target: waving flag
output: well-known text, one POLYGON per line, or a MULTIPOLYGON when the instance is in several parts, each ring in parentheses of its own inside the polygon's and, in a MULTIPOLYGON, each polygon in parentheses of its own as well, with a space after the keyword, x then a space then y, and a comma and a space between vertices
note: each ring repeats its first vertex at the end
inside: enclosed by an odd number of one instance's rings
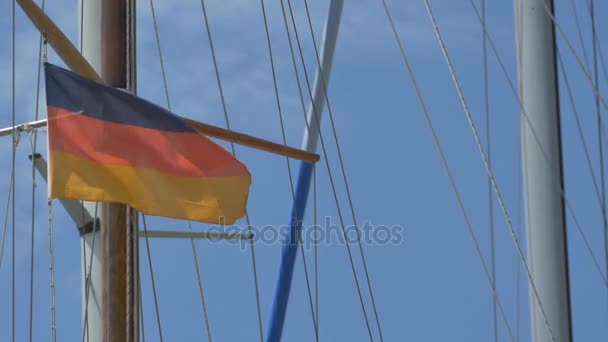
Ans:
POLYGON ((251 178, 247 168, 227 151, 186 124, 183 119, 154 104, 123 91, 88 80, 62 68, 45 63, 48 116, 49 164, 49 197, 54 198, 65 198, 92 201, 125 203, 147 214, 152 215, 214 223, 231 224, 245 215, 246 206, 251 178))

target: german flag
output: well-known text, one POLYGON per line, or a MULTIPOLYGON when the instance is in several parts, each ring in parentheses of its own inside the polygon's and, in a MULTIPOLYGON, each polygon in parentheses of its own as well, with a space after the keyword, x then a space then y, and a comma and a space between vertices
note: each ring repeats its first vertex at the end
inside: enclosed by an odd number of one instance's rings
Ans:
POLYGON ((231 224, 245 215, 251 177, 245 165, 233 157, 228 151, 193 129, 181 118, 156 105, 123 91, 88 80, 62 68, 45 63, 49 151, 49 197, 128 204, 145 214, 213 223, 231 224))

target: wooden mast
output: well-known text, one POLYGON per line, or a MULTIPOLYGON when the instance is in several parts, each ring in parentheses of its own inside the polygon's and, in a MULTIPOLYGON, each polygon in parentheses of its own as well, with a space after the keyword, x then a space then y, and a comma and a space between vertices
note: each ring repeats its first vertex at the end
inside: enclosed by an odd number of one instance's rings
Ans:
MULTIPOLYGON (((139 297, 137 227, 137 213, 126 205, 113 203, 102 204, 102 214, 101 223, 103 254, 103 321, 104 341, 108 342, 119 341, 138 341, 138 301, 139 297)), ((101 22, 102 68, 101 76, 105 83, 111 86, 134 91, 135 42, 134 25, 134 5, 132 0, 104 0, 102 4, 101 22)))

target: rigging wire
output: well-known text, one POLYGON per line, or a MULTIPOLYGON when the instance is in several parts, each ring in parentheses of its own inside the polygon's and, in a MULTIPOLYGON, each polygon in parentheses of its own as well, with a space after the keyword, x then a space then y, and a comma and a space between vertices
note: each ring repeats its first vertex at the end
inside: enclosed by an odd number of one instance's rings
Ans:
MULTIPOLYGON (((30 277, 30 294, 29 317, 29 341, 33 342, 33 314, 34 292, 34 253, 35 231, 35 211, 36 189, 35 164, 38 130, 34 128, 33 132, 32 153, 32 168, 31 172, 32 176, 32 187, 31 218, 31 237, 30 246, 31 250, 30 277)), ((42 32, 39 35, 39 42, 37 72, 35 107, 35 121, 39 120, 39 107, 40 93, 41 73, 44 38, 42 32)), ((41 5, 41 10, 45 12, 45 0, 42 0, 41 5)))
MULTIPOLYGON (((491 150, 491 134, 490 111, 489 95, 488 72, 487 47, 487 34, 485 30, 482 30, 483 69, 484 95, 485 122, 486 142, 486 146, 488 158, 488 163, 490 168, 492 167, 491 150)), ((488 208, 490 235, 491 263, 491 274, 494 285, 496 283, 495 243, 495 233, 494 218, 493 201, 491 181, 488 176, 488 208)), ((498 341, 497 310, 495 298, 493 298, 493 330, 495 342, 498 341)), ((486 11, 485 0, 481 1, 483 27, 486 25, 486 11)))
MULTIPOLYGON (((268 50, 273 81, 275 96, 281 129, 283 144, 286 150, 287 146, 287 143, 282 110, 281 106, 273 54, 269 28, 264 0, 260 0, 266 36, 268 50)), ((301 236, 302 229, 298 229, 296 237, 298 240, 302 257, 303 265, 308 296, 315 338, 318 342, 318 332, 313 301, 311 292, 310 281, 306 259, 302 243, 301 236)), ((294 203, 296 199, 293 183, 293 178, 289 158, 285 157, 291 192, 294 203)), ((286 30, 290 42, 291 40, 286 18, 283 1, 280 1, 286 30)), ((294 205, 295 216, 296 220, 295 224, 298 225, 304 219, 302 213, 298 213, 296 207, 294 205)))
MULTIPOLYGON (((601 128, 602 121, 600 108, 599 97, 595 95, 595 105, 597 120, 598 147, 600 170, 601 192, 601 204, 603 216, 606 212, 606 196, 604 155, 602 143, 603 141, 603 132, 601 128)), ((593 61, 593 66, 594 80, 599 92, 598 65, 598 56, 597 45, 598 38, 597 36, 594 0, 589 0, 592 33, 593 61)), ((603 219, 604 245, 605 269, 606 274, 608 274, 608 222, 603 219)))
POLYGON ((500 315, 504 322, 508 333, 513 341, 513 336, 511 328, 500 300, 497 293, 495 285, 492 279, 491 274, 481 250, 479 242, 474 232, 471 221, 465 208, 464 203, 448 162, 431 119, 430 113, 422 96, 420 88, 414 75, 402 41, 399 36, 391 14, 385 0, 381 0, 386 15, 406 69, 415 91, 417 98, 422 110, 434 144, 443 167, 447 175, 461 213, 464 219, 466 227, 470 235, 487 280, 490 285, 493 295, 496 300, 500 315))
POLYGON ((161 71, 164 87, 165 95, 167 103, 167 107, 170 111, 171 106, 170 105, 170 99, 168 91, 167 81, 166 76, 164 64, 162 51, 161 47, 159 31, 157 26, 157 22, 155 12, 153 0, 149 0, 150 5, 151 13, 153 21, 154 31, 156 40, 159 59, 160 63, 161 71))
POLYGON ((51 313, 51 328, 52 342, 57 342, 56 329, 56 304, 55 277, 54 270, 55 266, 54 255, 54 234, 53 211, 53 201, 49 199, 48 204, 48 219, 49 251, 49 265, 50 281, 49 285, 51 294, 51 305, 50 309, 51 313))
POLYGON ((583 38, 581 26, 579 20, 579 16, 575 0, 570 0, 570 2, 574 19, 580 46, 581 46, 581 51, 583 52, 583 56, 585 64, 588 70, 589 68, 590 70, 589 64, 590 66, 589 60, 583 38))
MULTIPOLYGON (((551 10, 543 0, 536 0, 541 3, 545 11, 550 18, 558 32, 566 44, 568 49, 575 59, 576 62, 583 73, 585 77, 588 81, 591 87, 594 94, 601 103, 605 111, 608 112, 608 106, 605 101, 605 100, 599 91, 597 84, 593 80, 589 72, 585 67, 582 62, 579 55, 576 52, 572 44, 564 32, 561 26, 554 15, 551 10)), ((606 127, 601 127, 604 129, 606 127)))
MULTIPOLYGON (((11 192, 12 212, 11 221, 12 219, 11 248, 12 257, 11 260, 11 282, 12 280, 11 289, 12 296, 11 305, 12 314, 11 319, 12 327, 11 329, 12 341, 15 342, 16 334, 15 328, 16 324, 15 305, 16 307, 16 291, 15 267, 16 262, 15 257, 15 234, 16 230, 15 203, 15 195, 16 191, 11 192)), ((12 59, 11 63, 12 71, 12 96, 11 100, 12 112, 11 117, 12 127, 15 127, 16 123, 16 106, 15 102, 16 92, 16 88, 15 84, 16 80, 16 63, 15 54, 16 36, 16 5, 14 0, 12 3, 12 49, 11 47, 12 59)), ((15 179, 16 177, 15 170, 16 150, 14 147, 12 153, 11 169, 15 179)), ((13 130, 12 139, 13 146, 16 144, 16 130, 13 130)))
MULTIPOLYGON (((586 143, 585 142, 583 134, 582 127, 578 113, 575 103, 571 88, 562 59, 558 52, 558 59, 559 65, 561 69, 569 99, 574 114, 578 132, 581 138, 583 146, 584 152, 587 162, 588 166, 593 178, 595 179, 591 163, 591 160, 586 143)), ((587 236, 583 236, 583 241, 588 249, 591 249, 590 243, 586 237, 587 236)), ((596 269, 601 273, 601 267, 599 262, 594 258, 593 260, 595 264, 596 269)), ((594 183, 596 191, 599 197, 599 195, 596 181, 594 183)))
POLYGON ((139 295, 140 321, 140 331, 142 339, 142 342, 146 341, 145 335, 144 316, 143 303, 142 296, 142 292, 141 277, 138 277, 139 289, 138 293, 139 295))
MULTIPOLYGON (((502 72, 506 79, 513 95, 518 102, 522 115, 530 129, 532 134, 542 153, 545 160, 549 160, 547 155, 536 133, 536 131, 529 118, 526 110, 523 106, 522 101, 507 70, 503 61, 499 54, 490 34, 488 32, 488 42, 498 62, 502 72)), ((557 183, 565 205, 578 231, 581 235, 584 241, 588 240, 584 231, 571 205, 566 196, 565 190, 559 180, 552 179, 557 183)), ((602 279, 604 286, 608 287, 608 278, 603 273, 600 268, 596 268, 598 274, 602 279)), ((477 8, 473 0, 469 0, 470 3, 479 22, 481 23, 481 17, 477 8)), ((596 266, 599 265, 597 258, 592 249, 588 248, 587 249, 596 266)), ((607 215, 603 215, 605 221, 607 215)), ((484 26, 484 30, 488 30, 484 26)))
MULTIPOLYGON (((599 44, 599 39, 596 34, 593 43, 597 45, 597 51, 600 58, 599 59, 600 64, 602 68, 602 74, 605 82, 608 83, 608 78, 607 69, 605 63, 605 59, 603 55, 601 44, 599 44)), ((591 14, 592 9, 591 8, 592 6, 591 1, 586 1, 587 8, 591 14)), ((588 69, 590 69, 588 60, 585 60, 587 68, 588 69)), ((587 53, 584 50, 583 53, 587 53)), ((586 55, 583 56, 586 58, 586 55)))
MULTIPOLYGON (((332 175, 324 140, 321 131, 320 122, 317 110, 312 93, 310 82, 305 64, 302 48, 298 33, 294 15, 290 0, 287 0, 288 6, 296 40, 303 69, 308 92, 311 100, 312 112, 316 124, 319 130, 319 137, 323 152, 324 159, 327 169, 330 183, 343 235, 352 272, 356 287, 357 292, 362 309, 366 326, 370 339, 373 340, 373 337, 364 303, 358 278, 355 268, 351 248, 346 234, 344 220, 338 200, 337 193, 334 180, 332 175)), ((306 110, 304 105, 302 92, 298 81, 298 88, 304 113, 306 117, 306 110)), ((310 129, 308 121, 306 121, 307 130, 310 129)), ((292 60, 296 60, 295 59, 292 52, 292 60)), ((296 77, 298 77, 297 72, 296 73, 296 77)))
MULTIPOLYGON (((201 0, 202 13, 207 34, 208 41, 213 62, 215 74, 221 101, 226 127, 230 131, 230 124, 226 101, 224 95, 221 79, 213 42, 212 35, 205 5, 205 0, 201 0)), ((263 328, 260 298, 256 258, 253 239, 249 239, 249 243, 250 247, 255 291, 257 315, 258 315, 258 325, 260 341, 264 342, 263 328)), ((248 211, 246 210, 245 214, 249 235, 253 234, 250 217, 248 211)), ((230 142, 231 152, 236 159, 237 155, 234 143, 230 142)))
MULTIPOLYGON (((523 196, 524 189, 523 182, 523 166, 522 158, 523 160, 522 147, 523 145, 521 139, 517 139, 518 146, 517 147, 517 187, 518 191, 517 196, 517 237, 522 240, 523 196)), ((519 256, 516 254, 516 287, 515 291, 516 309, 516 324, 515 338, 517 342, 520 342, 521 322, 521 302, 520 298, 521 294, 521 271, 522 267, 519 261, 519 256)), ((520 29, 522 27, 521 2, 515 2, 516 20, 516 45, 517 61, 518 65, 521 65, 523 59, 522 54, 522 33, 520 29)), ((523 82, 521 78, 519 78, 518 89, 523 89, 523 82)), ((522 116, 521 111, 518 115, 518 120, 520 124, 520 131, 521 129, 522 116)), ((482 21, 482 27, 486 33, 486 40, 490 37, 482 21)), ((528 190, 526 182, 526 196, 528 196, 527 190, 528 190)), ((525 170, 526 174, 526 178, 528 177, 527 170, 525 170)), ((523 138, 525 141, 525 136, 523 138)))
MULTIPOLYGON (((158 25, 155 13, 153 0, 149 1, 152 14, 153 24, 155 35, 157 48, 161 70, 164 90, 166 99, 167 109, 171 112, 171 105, 167 80, 165 70, 158 25)), ((203 315, 205 323, 208 340, 212 341, 210 325, 209 323, 207 307, 203 289, 202 280, 194 238, 191 237, 190 239, 193 256, 197 278, 198 287, 202 305, 203 315)), ((192 232, 191 222, 188 220, 188 229, 192 232)))
MULTIPOLYGON (((485 153, 481 144, 478 132, 472 119, 471 113, 466 101, 444 42, 428 0, 424 0, 425 6, 428 13, 438 42, 440 46, 446 63, 448 67, 454 84, 471 130, 484 165, 496 194, 499 204, 504 215, 511 235, 515 243, 517 252, 528 276, 533 293, 543 317, 548 334, 553 341, 555 340, 552 330, 548 321, 547 315, 541 300, 530 270, 527 264, 518 239, 513 228, 508 212, 492 171, 488 163, 487 155, 485 153)), ((487 31, 484 24, 484 32, 487 31)))
POLYGON ((308 0, 304 0, 305 9, 316 58, 317 66, 320 70, 319 75, 323 86, 323 90, 327 105, 329 118, 336 147, 341 173, 344 181, 346 193, 351 215, 357 235, 359 250, 361 257, 366 281, 373 309, 376 324, 381 341, 383 341, 383 336, 378 312, 369 272, 363 246, 360 242, 361 240, 361 232, 356 217, 355 210, 346 173, 338 137, 328 92, 328 85, 329 81, 324 74, 321 65, 320 57, 316 42, 308 4, 308 0))
MULTIPOLYGON (((191 237, 190 239, 194 260, 197 277, 199 291, 202 304, 203 314, 204 317, 208 341, 212 341, 211 329, 208 317, 208 313, 203 289, 202 278, 198 259, 197 250, 195 245, 194 238, 191 237)), ((192 231, 192 226, 190 221, 188 221, 188 228, 191 233, 192 231)))
POLYGON ((160 312, 159 308, 155 281, 153 268, 152 263, 150 247, 149 243, 148 232, 144 213, 141 213, 144 230, 145 234, 146 250, 148 259, 148 263, 154 300, 156 317, 157 319, 157 325, 159 336, 160 342, 164 341, 163 340, 163 336, 160 316, 160 312))
MULTIPOLYGON (((89 299, 91 284, 91 276, 94 257, 95 249, 95 244, 96 238, 99 233, 97 231, 99 228, 98 218, 98 214, 99 202, 96 202, 95 207, 93 219, 93 235, 91 243, 91 253, 89 257, 88 268, 87 272, 86 253, 84 247, 86 240, 85 236, 83 231, 82 239, 83 243, 83 251, 85 258, 83 262, 85 269, 85 303, 83 323, 83 332, 82 341, 85 342, 85 330, 86 332, 86 340, 89 340, 88 312, 89 299)), ((84 222, 84 205, 82 204, 83 224, 84 222)))
MULTIPOLYGON (((2 241, 0 245, 0 269, 1 271, 4 252, 4 248, 6 239, 6 234, 8 226, 8 222, 10 206, 10 202, 12 194, 14 182, 14 173, 11 173, 9 184, 5 215, 2 237, 2 241)), ((12 147, 16 149, 16 146, 12 147)))
POLYGON ((318 272, 318 245, 319 243, 318 238, 319 228, 317 225, 317 181, 316 164, 313 167, 313 216, 314 242, 313 246, 314 260, 314 274, 315 312, 316 319, 317 325, 316 324, 317 332, 316 331, 317 342, 318 342, 319 336, 319 324, 320 322, 319 313, 318 272))

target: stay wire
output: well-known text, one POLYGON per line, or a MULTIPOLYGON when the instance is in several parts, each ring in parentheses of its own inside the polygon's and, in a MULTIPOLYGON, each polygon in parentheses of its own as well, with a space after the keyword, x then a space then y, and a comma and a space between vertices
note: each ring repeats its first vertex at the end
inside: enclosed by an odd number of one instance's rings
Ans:
MULTIPOLYGON (((15 195, 16 191, 13 191, 11 195, 12 213, 11 219, 12 223, 11 244, 11 291, 12 295, 11 304, 11 331, 12 341, 15 342, 16 336, 15 325, 16 327, 16 317, 15 313, 16 301, 16 276, 15 269, 16 265, 15 254, 15 245, 16 239, 15 235, 16 231, 16 223, 15 210, 16 206, 15 195)), ((12 112, 11 117, 12 127, 16 127, 16 105, 15 101, 16 95, 16 55, 15 51, 16 45, 16 1, 12 1, 12 46, 11 50, 12 56, 11 64, 12 70, 12 93, 11 102, 12 112)), ((15 167, 15 163, 16 157, 15 148, 12 148, 12 155, 11 168, 14 179, 16 178, 15 167)), ((12 136, 13 147, 16 143, 16 130, 14 130, 12 136)))
MULTIPOLYGON (((287 149, 287 143, 282 109, 281 105, 273 53, 265 5, 264 0, 260 0, 265 30, 270 63, 273 81, 275 97, 279 118, 284 148, 287 149)), ((312 321, 316 340, 318 341, 317 327, 309 277, 308 269, 304 249, 302 245, 301 236, 302 229, 297 229, 297 238, 299 243, 303 262, 305 277, 312 321)), ((292 174, 289 157, 285 156, 286 163, 292 197, 295 204, 295 193, 292 174)), ((296 219, 295 225, 300 225, 302 220, 304 219, 294 206, 295 217, 296 219)), ((283 12, 283 17, 286 25, 286 19, 283 2, 280 2, 283 12)), ((286 26, 288 38, 290 36, 287 24, 286 26)))
MULTIPOLYGON (((607 69, 605 63, 605 59, 603 54, 601 45, 599 39, 596 35, 593 43, 597 45, 597 50, 599 58, 599 62, 602 70, 602 75, 604 79, 605 82, 608 83, 608 78, 607 69)), ((585 2, 590 13, 591 13, 592 9, 591 8, 592 6, 591 1, 585 1, 585 2)), ((588 60, 587 59, 586 55, 586 51, 583 50, 583 52, 586 64, 587 69, 590 69, 588 60)))
MULTIPOLYGON (((518 191, 517 196, 517 236, 520 240, 522 236, 523 198, 524 194, 523 175, 523 161, 522 145, 522 139, 518 139, 517 154, 517 187, 518 191)), ((515 323, 516 327, 515 338, 517 342, 520 342, 521 322, 521 271, 522 267, 517 254, 516 257, 516 283, 515 296, 516 304, 515 323)), ((517 62, 520 66, 522 62, 522 33, 520 28, 522 27, 522 14, 521 2, 515 2, 516 28, 516 44, 517 62)), ((517 119, 520 125, 520 132, 522 129, 521 111, 517 119)), ((518 82, 519 89, 523 88, 523 81, 519 77, 518 82)), ((527 197, 528 195, 528 188, 526 182, 525 189, 527 197)), ((490 37, 486 29, 486 39, 490 37)), ((526 178, 528 177, 527 169, 525 170, 526 178)), ((482 21, 482 26, 485 30, 486 27, 482 21)), ((525 142, 525 135, 523 139, 525 142)))
MULTIPOLYGON (((567 76, 565 66, 564 68, 562 57, 561 59, 558 53, 558 60, 565 83, 566 88, 569 100, 571 104, 573 113, 574 113, 577 129, 583 145, 583 148, 588 167, 593 178, 595 187, 596 193, 599 196, 597 185, 595 181, 595 176, 592 168, 590 155, 588 151, 587 145, 585 142, 583 134, 582 127, 576 106, 575 101, 569 81, 567 76)), ((591 250, 591 246, 586 236, 583 234, 582 238, 585 245, 588 250, 591 250)), ((595 258, 593 258, 595 268, 601 273, 601 267, 599 261, 595 258)))
MULTIPOLYGON (((545 161, 549 160, 547 154, 542 145, 534 127, 529 118, 520 96, 518 93, 502 59, 499 54, 490 34, 488 32, 488 42, 497 60, 501 70, 506 80, 513 95, 517 101, 523 118, 530 129, 532 134, 542 153, 545 161)), ((564 201, 564 203, 578 231, 584 240, 587 240, 586 235, 571 205, 566 196, 566 194, 562 184, 558 179, 553 179, 559 188, 560 194, 564 201)), ((473 0, 469 0, 479 22, 481 23, 481 17, 477 8, 473 0)), ((601 268, 596 270, 604 283, 604 286, 608 286, 608 280, 601 270, 601 268)), ((599 264, 596 256, 592 249, 588 248, 588 251, 595 264, 599 264)), ((603 213, 604 220, 606 220, 606 215, 603 213)), ((484 30, 488 30, 484 26, 484 30)))
MULTIPOLYGON (((354 264, 354 261, 350 245, 348 241, 345 229, 345 225, 338 199, 335 184, 332 173, 324 140, 323 135, 319 134, 320 141, 331 187, 342 231, 346 246, 350 264, 357 292, 362 309, 366 326, 370 338, 373 342, 373 336, 364 303, 360 285, 354 264)), ((318 111, 315 104, 311 86, 306 67, 300 40, 298 33, 292 6, 290 0, 287 0, 288 6, 296 40, 303 69, 308 92, 311 101, 312 111, 315 121, 320 133, 321 129, 318 111)), ((303 96, 298 81, 298 86, 302 103, 303 101, 303 96)), ((307 130, 311 130, 307 121, 306 121, 307 130)), ((304 108, 304 113, 306 113, 305 106, 304 108)))
POLYGON ((383 341, 383 336, 378 312, 372 285, 365 255, 361 241, 361 232, 356 217, 355 210, 345 169, 344 162, 340 146, 328 92, 328 85, 329 81, 323 71, 321 67, 320 55, 318 49, 315 37, 310 13, 308 4, 308 0, 304 0, 307 19, 315 53, 315 58, 320 71, 319 75, 323 86, 323 90, 327 105, 328 114, 336 148, 339 163, 345 186, 346 193, 351 215, 357 235, 358 245, 361 256, 365 277, 370 297, 375 318, 375 321, 381 341, 383 341))
MULTIPOLYGON (((213 341, 212 340, 211 329, 208 317, 208 312, 205 299, 202 281, 202 277, 199 265, 198 255, 193 236, 190 239, 194 260, 197 277, 197 281, 202 305, 203 313, 206 329, 207 335, 209 342, 213 341)), ((191 233, 192 231, 192 226, 190 221, 188 221, 188 228, 191 233)))
MULTIPOLYGON (((202 12, 209 45, 214 67, 215 74, 221 101, 226 126, 227 130, 231 130, 226 101, 224 94, 218 65, 211 31, 205 4, 205 0, 201 0, 202 12)), ((256 257, 254 246, 253 239, 250 239, 249 242, 251 254, 252 266, 254 281, 257 314, 258 318, 258 326, 260 341, 264 342, 263 328, 260 297, 256 257)), ((249 214, 246 209, 245 214, 249 234, 252 235, 253 231, 249 214)), ((231 151, 234 157, 237 157, 235 146, 233 142, 230 142, 231 151)))
MULTIPOLYGON (((99 202, 95 202, 95 206, 93 220, 93 237, 91 243, 91 249, 89 258, 88 263, 88 271, 87 269, 85 247, 86 239, 85 234, 82 235, 83 249, 83 253, 85 256, 84 262, 85 268, 85 303, 83 325, 83 332, 82 341, 85 342, 85 331, 86 333, 86 341, 88 342, 89 338, 88 313, 89 299, 90 295, 91 283, 91 276, 94 257, 95 251, 95 243, 97 235, 101 233, 97 232, 99 228, 98 215, 99 202)), ((82 206, 83 222, 84 224, 84 203, 82 202, 82 206)))
POLYGON ((167 107, 170 111, 170 99, 168 91, 167 81, 164 63, 161 45, 159 32, 156 18, 154 5, 153 0, 150 0, 149 2, 152 16, 155 36, 160 65, 162 78, 164 86, 165 95, 167 103, 167 107))
MULTIPOLYGON (((548 15, 553 23, 555 27, 565 43, 567 47, 570 52, 589 83, 595 96, 598 98, 603 107, 606 112, 608 112, 608 106, 605 101, 605 100, 599 91, 597 84, 593 81, 592 77, 587 69, 583 64, 579 56, 568 38, 556 18, 552 11, 543 0, 536 0, 541 3, 545 11, 548 15)), ((606 127, 601 127, 604 129, 606 127)))
MULTIPOLYGON (((595 95, 595 105, 597 120, 598 148, 600 169, 601 191, 601 199, 602 213, 606 214, 606 196, 604 155, 602 142, 604 141, 603 132, 601 128, 602 124, 601 112, 600 108, 599 97, 595 95)), ((596 28, 596 24, 594 0, 589 0, 592 33, 593 61, 593 66, 594 80, 599 92, 598 63, 598 55, 597 44, 598 40, 596 28)), ((608 275, 608 222, 603 219, 604 245, 605 269, 606 274, 608 275)))
POLYGON ((470 218, 464 206, 464 203, 448 162, 431 119, 430 113, 422 96, 420 88, 414 74, 401 39, 399 36, 391 14, 385 0, 381 0, 386 15, 400 52, 403 62, 413 86, 419 103, 421 107, 435 147, 439 155, 443 167, 447 175, 461 213, 463 216, 467 230, 472 240, 477 255, 482 265, 483 270, 497 304, 499 312, 505 324, 507 331, 510 336, 511 340, 515 340, 505 312, 496 290, 495 284, 492 279, 491 274, 484 257, 478 240, 474 232, 470 218))
POLYGON ((51 294, 51 328, 52 342, 57 342, 56 321, 56 300, 55 277, 54 242, 54 234, 53 211, 53 204, 52 200, 49 200, 48 205, 48 222, 49 230, 48 228, 49 240, 49 265, 50 281, 49 285, 51 294))
POLYGON ((160 342, 164 341, 163 340, 163 336, 161 323, 160 312, 158 302, 156 287, 151 255, 147 226, 145 218, 145 214, 141 213, 142 220, 144 228, 145 235, 146 250, 148 259, 148 263, 154 300, 156 317, 157 321, 157 325, 159 337, 160 342))
MULTIPOLYGON (((0 245, 0 271, 2 268, 2 263, 4 254, 4 250, 6 238, 6 234, 8 226, 8 221, 11 205, 11 199, 14 183, 14 173, 11 172, 8 191, 6 206, 5 217, 4 221, 2 237, 2 241, 0 245)), ((12 147, 16 149, 16 146, 12 147)))
MULTIPOLYGON (((527 264, 522 250, 514 230, 501 193, 495 180, 492 171, 489 167, 487 157, 480 142, 478 133, 473 120, 462 90, 446 48, 428 0, 424 0, 425 5, 433 26, 435 33, 451 75, 451 77, 455 86, 461 103, 466 116, 481 157, 484 163, 488 175, 490 175, 495 192, 501 208, 505 217, 511 235, 514 240, 520 259, 525 269, 534 295, 544 320, 545 326, 550 337, 554 342, 555 338, 549 323, 546 312, 542 303, 530 270, 527 264)), ((486 30, 484 24, 484 31, 486 30)))
POLYGON ((586 50, 583 37, 582 30, 579 20, 579 15, 575 0, 570 0, 570 2, 574 19, 577 32, 577 36, 581 47, 581 51, 583 52, 583 56, 585 64, 588 69, 590 68, 589 65, 590 65, 588 56, 586 50))
MULTIPOLYGON (((489 93, 487 47, 487 35, 486 31, 482 29, 483 70, 484 94, 485 123, 486 135, 486 146, 489 166, 492 167, 491 150, 491 131, 490 112, 489 93)), ((488 176, 488 211, 490 234, 491 263, 492 279, 494 284, 496 284, 495 242, 495 233, 494 218, 493 201, 491 181, 488 176)), ((498 334, 497 311, 496 302, 493 297, 493 330, 495 342, 498 342, 498 334)), ((486 11, 485 0, 481 0, 482 16, 483 26, 486 26, 486 11)))
MULTIPOLYGON (((153 0, 150 0, 150 5, 154 30, 156 39, 157 48, 161 70, 164 91, 166 99, 167 109, 171 112, 171 106, 168 83, 167 81, 164 64, 162 49, 157 21, 155 13, 153 0)), ((194 262, 197 276, 197 280, 202 306, 204 322, 205 322, 207 336, 209 341, 212 341, 211 332, 208 316, 208 312, 202 283, 202 278, 200 270, 196 247, 195 245, 194 238, 191 237, 190 239, 194 262)), ((190 221, 188 221, 188 228, 192 233, 192 226, 190 221)))
MULTIPOLYGON (((35 163, 37 151, 37 145, 38 129, 33 129, 33 140, 31 157, 32 163, 31 176, 32 174, 32 189, 31 193, 32 197, 31 208, 31 233, 30 248, 31 252, 30 259, 30 292, 29 315, 29 341, 33 342, 33 324, 34 286, 34 263, 35 223, 35 209, 36 191, 35 163)), ((35 102, 35 121, 39 120, 39 113, 40 91, 42 59, 44 38, 41 33, 39 36, 39 43, 37 69, 36 93, 35 102)), ((45 0, 42 0, 41 5, 41 10, 45 12, 45 0)))
POLYGON ((139 297, 140 319, 140 323, 141 341, 144 342, 146 341, 145 334, 145 328, 144 324, 145 320, 144 317, 143 302, 142 297, 143 299, 142 292, 141 277, 138 277, 139 289, 138 294, 139 292, 139 297))
POLYGON ((316 336, 319 340, 319 327, 320 323, 319 310, 319 305, 318 266, 318 245, 319 243, 318 238, 319 228, 317 224, 317 179, 316 164, 313 168, 313 222, 314 236, 315 236, 313 248, 314 248, 314 273, 315 285, 314 283, 315 291, 315 313, 317 325, 317 330, 316 336))

